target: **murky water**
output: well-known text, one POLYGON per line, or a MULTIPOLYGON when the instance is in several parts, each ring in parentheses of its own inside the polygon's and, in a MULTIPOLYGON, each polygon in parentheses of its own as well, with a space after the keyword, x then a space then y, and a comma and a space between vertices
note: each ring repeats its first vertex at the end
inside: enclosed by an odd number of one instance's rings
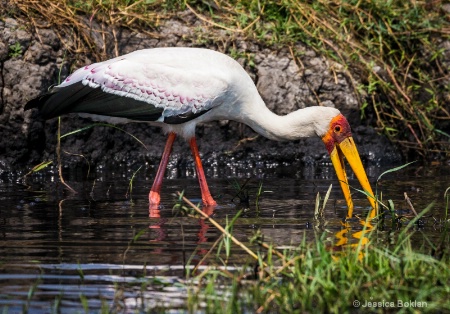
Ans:
MULTIPOLYGON (((186 271, 198 264, 222 233, 202 219, 187 216, 172 208, 177 202, 176 192, 181 191, 193 202, 199 202, 198 182, 191 175, 191 170, 172 170, 164 183, 162 193, 162 208, 149 217, 148 194, 152 181, 142 170, 137 173, 130 193, 129 181, 135 170, 125 168, 112 170, 98 169, 86 180, 84 172, 73 170, 66 173, 66 180, 79 193, 73 194, 60 187, 52 174, 35 175, 24 182, 14 175, 3 176, 0 184, 0 306, 9 313, 20 313, 25 310, 37 313, 61 312, 66 313, 84 312, 85 307, 92 311, 104 308, 119 312, 154 309, 159 307, 175 309, 183 308, 187 297, 187 289, 184 283, 186 271)), ((223 226, 242 208, 243 212, 234 224, 233 235, 257 251, 256 247, 247 240, 259 229, 264 236, 265 241, 281 245, 297 245, 306 237, 308 241, 315 240, 317 231, 329 233, 328 239, 335 239, 342 229, 342 219, 346 213, 345 204, 331 168, 325 167, 320 170, 312 168, 299 169, 279 166, 270 169, 253 169, 239 173, 229 170, 219 174, 222 179, 209 179, 209 185, 219 205, 215 208, 202 209, 223 226), (317 192, 323 197, 331 183, 333 187, 324 215, 324 221, 319 225, 314 219, 314 205, 317 192), (238 196, 236 186, 245 184, 244 192, 238 196)), ((421 230, 414 235, 417 245, 426 245, 423 234, 432 242, 439 239, 442 225, 438 222, 445 216, 444 192, 450 184, 450 167, 411 168, 384 176, 378 187, 385 200, 392 199, 399 214, 410 215, 409 206, 404 200, 405 191, 418 213, 434 201, 433 207, 415 228, 421 230)), ((235 245, 229 265, 246 265, 252 259, 235 245)), ((369 204, 363 195, 355 192, 355 214, 365 216, 369 204)), ((385 224, 386 234, 380 237, 386 244, 402 224, 385 224)), ((369 168, 368 175, 374 181, 385 169, 369 168)), ((350 222, 351 230, 362 230, 356 218, 350 222)), ((357 180, 350 183, 357 187, 357 180)))

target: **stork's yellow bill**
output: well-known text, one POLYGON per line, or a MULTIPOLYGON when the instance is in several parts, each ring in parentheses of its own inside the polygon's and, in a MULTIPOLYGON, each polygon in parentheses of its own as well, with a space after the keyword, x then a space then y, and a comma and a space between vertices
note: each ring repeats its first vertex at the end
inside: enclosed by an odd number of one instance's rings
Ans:
POLYGON ((322 138, 329 154, 348 206, 348 217, 352 217, 353 207, 353 202, 348 181, 347 175, 345 170, 344 157, 346 158, 350 166, 355 174, 363 189, 369 195, 368 199, 373 209, 370 216, 373 218, 376 212, 376 204, 373 192, 368 179, 355 144, 351 132, 348 122, 342 114, 340 114, 331 120, 329 130, 322 138))

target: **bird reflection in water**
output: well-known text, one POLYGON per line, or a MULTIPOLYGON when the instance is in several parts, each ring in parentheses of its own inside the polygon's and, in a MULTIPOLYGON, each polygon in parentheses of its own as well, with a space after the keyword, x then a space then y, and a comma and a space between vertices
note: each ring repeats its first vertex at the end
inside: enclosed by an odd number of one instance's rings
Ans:
POLYGON ((364 252, 363 248, 367 247, 370 242, 370 235, 375 229, 370 220, 371 219, 365 220, 358 220, 358 222, 363 228, 362 230, 352 231, 352 226, 349 220, 341 222, 342 229, 335 234, 335 238, 338 240, 334 244, 332 249, 336 254, 332 255, 333 259, 337 260, 341 256, 347 254, 350 249, 350 251, 357 250, 358 256, 358 260, 361 262, 364 256, 364 252))
MULTIPOLYGON (((165 225, 169 219, 165 218, 161 218, 161 211, 159 206, 151 205, 149 207, 149 217, 153 223, 149 225, 149 229, 152 229, 156 234, 155 238, 150 240, 150 242, 158 242, 166 240, 168 235, 165 225)), ((197 236, 198 240, 195 243, 199 244, 208 242, 208 238, 206 236, 207 232, 210 227, 206 222, 204 218, 198 218, 199 230, 198 228, 197 236)), ((206 215, 211 216, 213 215, 215 206, 203 206, 202 210, 206 215)), ((208 250, 204 248, 199 248, 195 251, 197 255, 202 256, 206 254, 208 250)), ((162 253, 162 248, 159 248, 157 253, 162 253)))

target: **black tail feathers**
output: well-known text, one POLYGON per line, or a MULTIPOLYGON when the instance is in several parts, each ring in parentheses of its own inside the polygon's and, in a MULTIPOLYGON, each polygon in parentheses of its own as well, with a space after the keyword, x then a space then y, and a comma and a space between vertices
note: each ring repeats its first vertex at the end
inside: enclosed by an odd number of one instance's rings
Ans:
POLYGON ((53 94, 52 92, 42 95, 39 96, 27 102, 28 103, 24 106, 24 110, 29 110, 35 108, 41 109, 42 107, 46 102, 53 94))

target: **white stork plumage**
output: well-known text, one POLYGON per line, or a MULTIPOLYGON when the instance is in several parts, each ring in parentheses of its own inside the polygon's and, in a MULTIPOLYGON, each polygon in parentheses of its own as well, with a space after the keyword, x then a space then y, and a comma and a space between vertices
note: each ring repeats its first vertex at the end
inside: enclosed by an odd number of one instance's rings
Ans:
MULTIPOLYGON (((156 176, 149 195, 150 205, 160 204, 160 192, 165 169, 177 134, 189 141, 194 158, 203 201, 204 205, 215 205, 206 181, 195 138, 195 128, 199 123, 222 119, 239 121, 246 124, 260 134, 270 139, 280 141, 316 136, 320 137, 325 144, 334 166, 349 208, 350 216, 353 205, 343 162, 345 156, 362 186, 369 194, 373 194, 351 134, 349 124, 343 115, 335 108, 317 106, 298 110, 284 116, 278 116, 269 110, 260 96, 252 80, 239 63, 226 55, 212 50, 196 48, 157 48, 136 51, 125 55, 78 69, 61 84, 52 88, 49 92, 28 102, 24 109, 38 107, 42 116, 47 119, 68 113, 88 114, 95 119, 117 122, 144 121, 161 127, 169 135, 156 176)), ((369 197, 370 204, 375 208, 374 198, 369 197)))

